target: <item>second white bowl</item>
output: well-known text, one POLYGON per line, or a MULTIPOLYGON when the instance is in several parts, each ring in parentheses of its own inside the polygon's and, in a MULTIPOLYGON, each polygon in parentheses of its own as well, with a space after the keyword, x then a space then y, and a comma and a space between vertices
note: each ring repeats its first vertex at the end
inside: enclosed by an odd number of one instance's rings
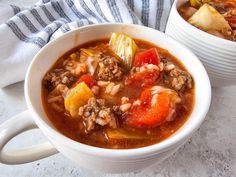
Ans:
POLYGON ((205 66, 210 77, 211 82, 213 86, 220 87, 231 85, 236 85, 236 42, 234 42, 216 37, 198 29, 187 22, 181 17, 177 10, 183 3, 188 0, 176 0, 173 4, 167 24, 165 33, 183 44, 189 48, 198 56, 205 66))

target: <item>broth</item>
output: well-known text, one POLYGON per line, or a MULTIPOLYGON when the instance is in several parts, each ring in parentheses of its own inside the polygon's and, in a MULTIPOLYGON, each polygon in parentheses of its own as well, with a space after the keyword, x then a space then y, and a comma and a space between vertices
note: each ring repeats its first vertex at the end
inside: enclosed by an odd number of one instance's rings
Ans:
MULTIPOLYGON (((181 102, 176 105, 174 115, 172 115, 171 121, 167 121, 155 126, 134 126, 127 123, 127 117, 137 111, 133 107, 135 99, 137 101, 144 90, 154 85, 157 85, 166 88, 173 89, 173 87, 168 80, 169 75, 164 72, 160 72, 159 78, 152 83, 145 86, 139 86, 136 79, 134 83, 126 85, 127 78, 131 75, 131 70, 125 68, 121 80, 113 82, 116 83, 122 84, 122 88, 115 96, 104 94, 106 92, 106 88, 99 86, 99 93, 94 97, 97 99, 104 99, 107 107, 112 111, 112 107, 122 105, 121 101, 123 97, 128 97, 129 101, 126 105, 132 104, 131 108, 126 112, 121 114, 112 113, 115 115, 118 127, 114 128, 107 125, 103 126, 95 124, 92 130, 88 131, 85 125, 85 119, 83 119, 79 116, 76 118, 72 117, 70 113, 62 106, 63 111, 60 111, 49 101, 53 86, 48 86, 48 80, 45 85, 45 77, 42 84, 43 90, 42 95, 43 101, 43 105, 48 117, 59 132, 72 139, 81 143, 98 147, 116 149, 124 149, 137 148, 152 145, 162 141, 174 134, 186 122, 192 111, 194 103, 194 84, 191 79, 191 87, 182 89, 175 91, 181 100, 181 102), (118 133, 122 132, 123 134, 117 138, 110 138, 108 132, 112 130, 116 137, 116 129, 118 129, 118 133)), ((73 53, 81 57, 81 49, 86 48, 97 50, 97 46, 101 52, 102 50, 103 55, 118 58, 109 48, 109 39, 103 39, 90 42, 77 47, 69 51, 62 56, 57 61, 48 72, 52 72, 56 69, 65 68, 63 64, 66 60, 71 59, 73 53)), ((146 51, 147 49, 154 48, 158 51, 161 63, 169 63, 174 64, 175 68, 182 71, 187 72, 183 65, 173 56, 166 50, 145 41, 134 39, 135 42, 139 48, 139 52, 146 51)), ((67 84, 69 89, 74 88, 75 82, 82 76, 80 75, 72 80, 72 84, 67 84)), ((93 77, 96 82, 100 81, 97 70, 93 77)), ((69 96, 62 96, 65 98, 69 96)), ((119 107, 120 112, 121 107, 119 107)))

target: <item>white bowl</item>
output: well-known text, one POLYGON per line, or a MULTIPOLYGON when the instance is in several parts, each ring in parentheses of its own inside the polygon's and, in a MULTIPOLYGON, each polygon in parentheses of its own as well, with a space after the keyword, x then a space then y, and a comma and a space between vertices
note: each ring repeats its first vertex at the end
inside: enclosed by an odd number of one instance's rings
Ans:
POLYGON ((52 144, 46 144, 27 150, 14 152, 9 155, 6 150, 0 152, 0 161, 4 163, 12 164, 29 162, 35 160, 54 154, 56 149, 65 156, 82 166, 89 169, 115 173, 137 171, 161 161, 169 156, 174 152, 190 138, 193 132, 197 130, 204 119, 209 108, 211 99, 211 88, 208 76, 203 66, 196 56, 184 46, 160 32, 153 29, 141 26, 128 24, 102 24, 83 27, 71 32, 67 33, 59 38, 54 40, 45 46, 35 57, 29 67, 26 78, 25 85, 25 95, 29 111, 17 116, 0 126, 0 132, 8 132, 0 138, 0 151, 10 139, 19 133, 34 127, 34 123, 39 127, 52 144), (117 150, 94 147, 77 142, 65 136, 57 131, 46 115, 42 105, 41 94, 41 82, 44 75, 55 62, 62 55, 67 51, 83 43, 97 39, 108 38, 112 32, 121 32, 129 35, 135 38, 146 40, 168 50, 173 55, 179 59, 192 75, 195 83, 195 103, 193 111, 187 121, 177 132, 167 139, 157 144, 141 148, 124 150, 117 150), (29 118, 23 118, 23 116, 28 116, 30 112, 34 121, 29 118))
POLYGON ((187 22, 181 17, 177 10, 183 3, 188 0, 175 0, 172 7, 166 27, 165 33, 183 44, 189 48, 198 56, 205 66, 210 77, 211 82, 212 86, 221 87, 232 85, 236 85, 236 42, 234 42, 217 37, 200 30, 187 22))

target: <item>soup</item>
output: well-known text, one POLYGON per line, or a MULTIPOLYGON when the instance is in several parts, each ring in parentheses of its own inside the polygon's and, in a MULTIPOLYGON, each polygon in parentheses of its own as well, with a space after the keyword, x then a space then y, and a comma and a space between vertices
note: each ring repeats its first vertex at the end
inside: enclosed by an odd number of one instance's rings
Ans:
POLYGON ((114 149, 126 149, 143 147, 158 143, 164 140, 176 132, 186 121, 190 115, 194 104, 194 82, 191 76, 181 63, 166 50, 152 44, 148 42, 137 39, 133 39, 125 34, 113 33, 110 39, 97 40, 84 44, 73 49, 62 55, 45 75, 42 81, 42 95, 44 108, 48 117, 55 127, 64 135, 76 141, 93 146, 114 149))
POLYGON ((236 41, 236 1, 234 0, 189 0, 181 6, 178 10, 180 15, 187 21, 194 26, 208 33, 218 37, 233 41, 236 41))

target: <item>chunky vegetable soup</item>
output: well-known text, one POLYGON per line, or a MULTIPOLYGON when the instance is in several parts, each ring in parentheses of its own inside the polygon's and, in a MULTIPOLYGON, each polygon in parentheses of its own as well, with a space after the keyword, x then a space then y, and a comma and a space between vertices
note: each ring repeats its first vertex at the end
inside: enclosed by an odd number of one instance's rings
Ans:
POLYGON ((196 27, 210 34, 226 39, 233 41, 236 41, 236 0, 189 0, 181 6, 178 10, 181 16, 191 24, 196 27))
POLYGON ((42 83, 43 91, 42 95, 44 108, 49 118, 54 125, 61 133, 74 140, 86 144, 99 147, 117 149, 123 149, 143 147, 157 143, 167 138, 176 132, 186 121, 192 110, 194 102, 194 83, 191 76, 176 58, 171 55, 168 51, 144 41, 133 39, 123 34, 113 33, 110 39, 98 40, 79 46, 64 54, 46 74, 43 79, 42 83))

